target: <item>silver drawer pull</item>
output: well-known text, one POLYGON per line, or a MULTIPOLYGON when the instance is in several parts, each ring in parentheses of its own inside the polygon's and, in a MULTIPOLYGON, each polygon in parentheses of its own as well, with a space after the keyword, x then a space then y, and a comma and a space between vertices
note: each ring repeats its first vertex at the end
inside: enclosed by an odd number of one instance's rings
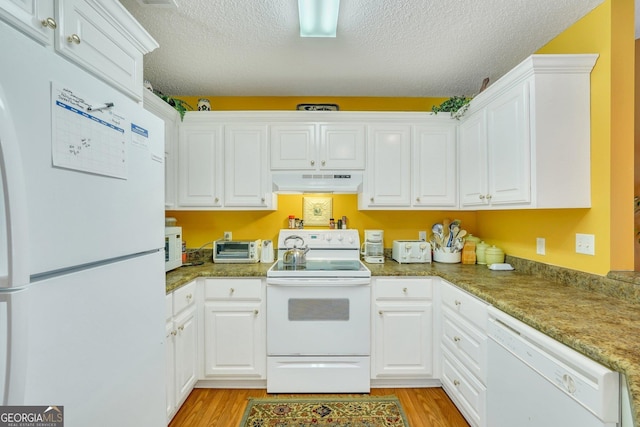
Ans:
POLYGON ((456 385, 456 387, 460 385, 460 381, 458 380, 454 380, 453 383, 455 387, 456 385))
POLYGON ((454 336, 453 339, 454 342, 458 342, 462 339, 460 337, 456 336, 454 336))
POLYGON ((408 288, 406 287, 405 286, 402 290, 402 292, 406 294, 408 292, 408 288))
POLYGON ((46 27, 50 28, 54 30, 57 28, 57 23, 54 18, 49 17, 41 21, 42 26, 46 28, 46 27))
POLYGON ((182 325, 178 327, 178 330, 183 331, 184 329, 184 325, 182 325))
POLYGON ((80 37, 76 34, 73 34, 67 37, 67 41, 70 43, 74 43, 78 45, 82 42, 81 41, 80 37))
POLYGON ((461 305, 461 301, 457 300, 455 300, 454 303, 456 306, 460 306, 461 305))
POLYGON ((254 315, 257 316, 259 314, 259 310, 255 309, 254 311, 254 315))
POLYGON ((234 294, 235 290, 234 288, 230 288, 229 291, 229 292, 231 295, 234 294))

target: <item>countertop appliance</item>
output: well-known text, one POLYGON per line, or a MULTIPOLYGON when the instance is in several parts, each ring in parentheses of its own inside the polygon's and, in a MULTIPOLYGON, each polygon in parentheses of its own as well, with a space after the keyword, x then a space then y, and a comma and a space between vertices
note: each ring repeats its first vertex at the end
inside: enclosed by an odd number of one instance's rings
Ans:
POLYGON ((595 362, 495 308, 489 306, 488 343, 487 414, 487 425, 494 427, 530 426, 535 427, 562 427, 569 426, 592 427, 612 427, 620 425, 620 375, 595 362))
POLYGON ((267 392, 272 393, 338 393, 347 392, 358 393, 370 391, 370 339, 371 271, 359 260, 360 244, 358 230, 293 230, 285 229, 280 231, 278 239, 278 259, 267 272, 267 392), (283 264, 282 256, 293 242, 300 240, 300 245, 308 248, 305 265, 295 266, 283 264))
POLYGON ((429 242, 418 240, 394 240, 392 248, 392 258, 399 263, 430 263, 432 259, 431 254, 431 246, 429 242))
POLYGON ((0 405, 63 405, 65 427, 97 425, 142 426, 166 426, 165 397, 165 333, 164 316, 165 280, 163 244, 164 216, 163 165, 164 123, 143 109, 139 104, 55 53, 52 46, 42 46, 1 21, 0 26, 0 50, 9 65, 0 69, 0 405), (101 106, 112 102, 114 107, 89 111, 86 105, 101 106), (119 147, 115 152, 105 151, 107 147, 119 147))
POLYGON ((270 263, 274 262, 274 252, 273 241, 264 239, 263 241, 262 239, 262 245, 260 262, 265 263, 270 263))
POLYGON ((384 238, 384 230, 364 230, 364 242, 362 243, 361 254, 363 256, 363 260, 368 263, 384 263, 384 250, 383 246, 384 238))
POLYGON ((260 261, 261 240, 245 240, 229 241, 221 239, 214 242, 213 259, 213 263, 256 263, 260 261))
POLYGON ((173 226, 174 227, 165 227, 165 244, 164 248, 165 262, 165 273, 181 266, 182 266, 182 228, 173 226))

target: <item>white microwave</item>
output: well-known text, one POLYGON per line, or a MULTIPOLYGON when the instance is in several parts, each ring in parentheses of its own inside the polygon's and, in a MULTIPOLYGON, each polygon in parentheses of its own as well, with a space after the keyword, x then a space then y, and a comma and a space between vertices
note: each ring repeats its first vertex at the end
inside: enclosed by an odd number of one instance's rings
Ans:
POLYGON ((165 227, 165 273, 181 266, 182 264, 182 227, 165 227))

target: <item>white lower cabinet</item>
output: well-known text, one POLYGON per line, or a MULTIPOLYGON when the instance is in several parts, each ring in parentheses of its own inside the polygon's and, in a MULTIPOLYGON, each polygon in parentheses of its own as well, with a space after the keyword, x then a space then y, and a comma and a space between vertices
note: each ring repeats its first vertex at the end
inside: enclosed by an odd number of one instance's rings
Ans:
POLYGON ((470 424, 474 427, 486 427, 486 408, 487 336, 487 304, 477 298, 441 279, 440 278, 441 338, 440 348, 442 356, 442 366, 441 379, 443 388, 470 424))
POLYGON ((196 282, 194 281, 167 295, 166 303, 168 316, 166 326, 166 343, 167 369, 166 373, 167 391, 167 415, 168 421, 174 416, 178 409, 186 399, 196 383, 197 339, 197 325, 195 297, 196 287, 196 282))
POLYGON ((379 277, 373 279, 373 288, 374 298, 372 314, 373 335, 372 340, 372 385, 429 385, 422 380, 434 378, 434 330, 433 307, 433 278, 424 278, 379 277), (410 382, 419 379, 418 383, 410 382))
POLYGON ((206 279, 204 284, 203 343, 204 379, 233 380, 254 379, 263 381, 266 377, 266 348, 265 283, 263 279, 227 278, 223 279, 206 279))

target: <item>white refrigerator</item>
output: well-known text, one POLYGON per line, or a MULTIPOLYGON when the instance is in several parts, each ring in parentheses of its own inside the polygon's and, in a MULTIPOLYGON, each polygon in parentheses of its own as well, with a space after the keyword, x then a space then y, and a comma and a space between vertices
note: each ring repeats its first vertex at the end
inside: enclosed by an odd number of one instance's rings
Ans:
POLYGON ((64 427, 107 426, 166 426, 165 401, 164 299, 165 295, 163 193, 164 124, 131 99, 55 53, 52 46, 45 47, 0 21, 0 50, 3 60, 0 69, 0 405, 39 405, 64 406, 64 427))

